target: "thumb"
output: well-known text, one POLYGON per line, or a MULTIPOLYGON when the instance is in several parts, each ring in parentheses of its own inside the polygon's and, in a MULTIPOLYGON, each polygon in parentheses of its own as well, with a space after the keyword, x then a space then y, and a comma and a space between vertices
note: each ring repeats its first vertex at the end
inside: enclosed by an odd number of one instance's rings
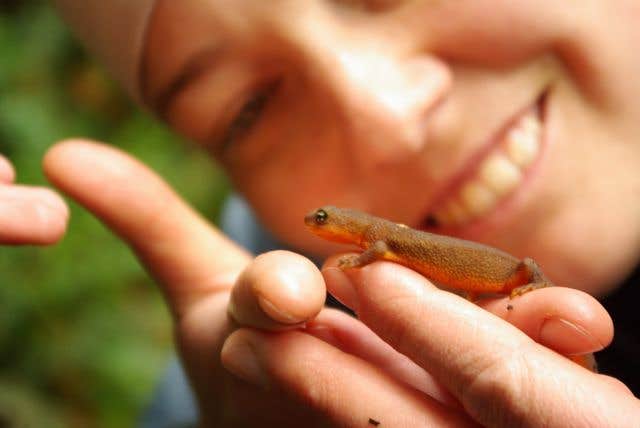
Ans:
POLYGON ((323 307, 326 293, 323 277, 317 267, 307 258, 289 251, 274 251, 260 255, 248 264, 239 277, 232 291, 229 306, 229 315, 242 326, 273 330, 279 330, 298 327, 315 317, 323 307))

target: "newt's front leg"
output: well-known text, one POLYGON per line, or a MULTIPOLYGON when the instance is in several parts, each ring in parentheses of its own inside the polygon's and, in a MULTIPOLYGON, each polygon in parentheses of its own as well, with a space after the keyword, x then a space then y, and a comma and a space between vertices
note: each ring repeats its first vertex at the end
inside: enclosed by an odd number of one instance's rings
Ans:
POLYGON ((338 262, 338 267, 342 269, 346 269, 362 267, 375 261, 383 259, 383 257, 388 251, 388 245, 383 241, 377 241, 363 252, 357 255, 352 255, 341 257, 338 262))

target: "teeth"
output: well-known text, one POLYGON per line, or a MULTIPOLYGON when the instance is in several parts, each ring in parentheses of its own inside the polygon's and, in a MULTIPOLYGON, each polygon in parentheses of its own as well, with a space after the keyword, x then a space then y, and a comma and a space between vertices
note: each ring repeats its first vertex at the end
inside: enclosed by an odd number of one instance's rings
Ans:
POLYGON ((521 120, 518 126, 524 130, 531 132, 539 136, 541 130, 541 126, 540 121, 536 116, 536 114, 526 114, 521 120))
POLYGON ((472 216, 478 216, 485 213, 494 206, 497 200, 496 195, 487 187, 478 181, 472 181, 465 184, 462 188, 460 194, 463 205, 472 216))
POLYGON ((536 159, 540 150, 541 124, 536 112, 532 111, 521 118, 503 138, 503 139, 480 165, 476 173, 458 187, 458 191, 448 198, 434 214, 440 225, 447 226, 458 225, 483 215, 492 210, 502 198, 509 194, 519 186, 523 179, 523 173, 536 159))
POLYGON ((495 192, 498 196, 502 196, 508 193, 516 187, 522 181, 522 174, 519 168, 506 157, 503 154, 497 153, 489 157, 481 166, 479 172, 479 176, 486 185, 495 192))
POLYGON ((539 146, 539 137, 536 133, 519 128, 510 132, 507 138, 507 143, 506 150, 510 159, 517 165, 520 167, 525 167, 530 165, 537 157, 539 146))

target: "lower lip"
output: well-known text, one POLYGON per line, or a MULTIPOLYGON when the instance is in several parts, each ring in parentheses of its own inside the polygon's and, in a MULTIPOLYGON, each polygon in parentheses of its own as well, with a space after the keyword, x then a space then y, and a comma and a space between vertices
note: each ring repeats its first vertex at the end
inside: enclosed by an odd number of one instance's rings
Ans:
POLYGON ((436 225, 428 218, 423 223, 421 229, 438 233, 476 239, 484 235, 489 231, 499 229, 507 223, 514 215, 518 208, 523 206, 530 197, 532 188, 540 174, 538 174, 539 168, 545 158, 549 144, 549 135, 550 121, 548 104, 551 96, 551 90, 546 90, 537 101, 537 106, 540 110, 539 116, 541 125, 538 154, 533 163, 526 167, 524 176, 516 188, 503 198, 485 214, 461 224, 449 226, 436 225))

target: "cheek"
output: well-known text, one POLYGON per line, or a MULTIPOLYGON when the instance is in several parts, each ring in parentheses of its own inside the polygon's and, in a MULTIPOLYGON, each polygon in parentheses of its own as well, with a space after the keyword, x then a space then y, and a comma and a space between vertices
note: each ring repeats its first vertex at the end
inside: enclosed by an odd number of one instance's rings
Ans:
POLYGON ((533 257, 557 284, 576 287, 599 295, 617 282, 636 264, 640 253, 640 226, 637 221, 640 214, 640 177, 637 172, 640 161, 640 146, 628 143, 639 139, 640 131, 628 128, 635 120, 620 114, 613 117, 585 103, 579 92, 567 82, 556 85, 556 97, 551 100, 548 125, 551 129, 550 142, 534 192, 538 196, 512 226, 508 235, 499 235, 500 246, 513 249, 517 255, 533 257))
POLYGON ((250 169, 250 174, 245 170, 239 173, 233 174, 233 179, 239 191, 247 198, 263 225, 278 238, 287 243, 303 249, 314 249, 316 239, 305 227, 303 219, 306 214, 313 209, 326 204, 348 205, 352 191, 353 178, 347 161, 340 153, 340 145, 325 143, 299 138, 289 140, 276 148, 265 158, 250 169))
POLYGON ((313 98, 313 94, 302 94, 293 90, 298 88, 285 88, 286 92, 273 104, 254 137, 240 142, 242 149, 237 151, 237 156, 233 163, 227 165, 236 188, 248 199, 263 225, 279 238, 293 245, 309 248, 308 238, 315 239, 304 227, 303 218, 309 211, 322 205, 357 206, 358 182, 357 172, 344 133, 335 122, 333 111, 313 98))

